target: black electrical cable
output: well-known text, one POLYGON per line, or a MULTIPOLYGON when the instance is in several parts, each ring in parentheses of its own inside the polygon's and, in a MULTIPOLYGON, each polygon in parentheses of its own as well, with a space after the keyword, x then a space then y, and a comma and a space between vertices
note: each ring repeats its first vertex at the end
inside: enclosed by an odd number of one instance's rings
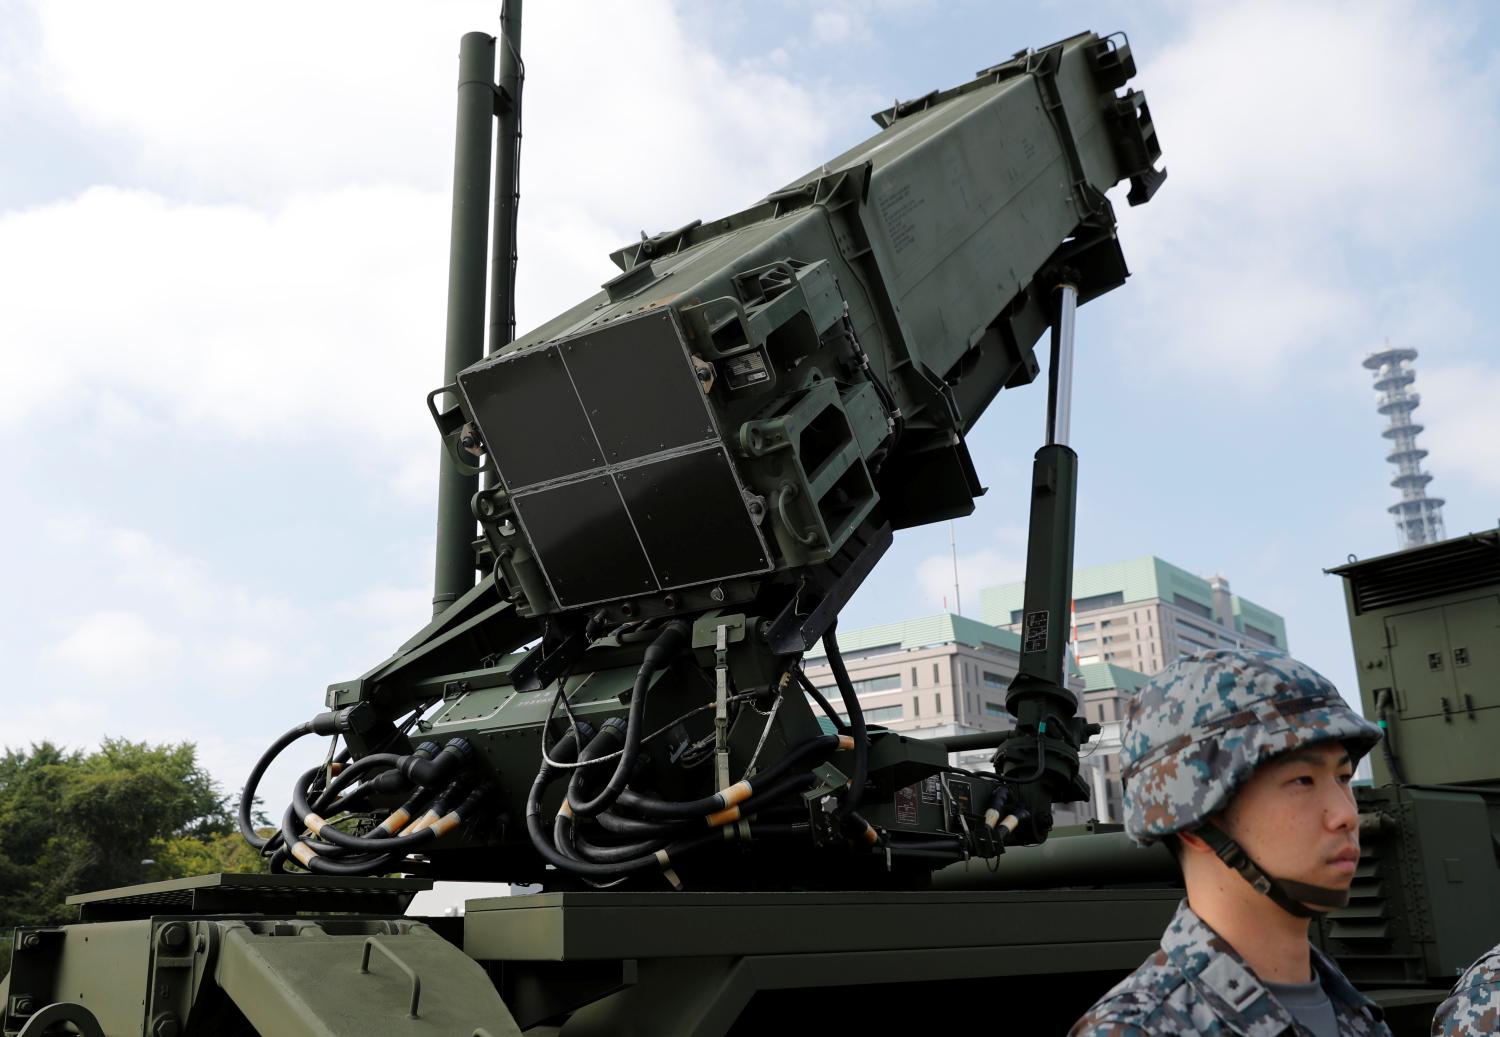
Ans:
MULTIPOLYGON (((239 830, 248 843, 263 853, 272 853, 279 847, 282 835, 279 830, 264 840, 255 833, 249 816, 258 784, 272 761, 292 742, 308 733, 314 732, 337 735, 339 729, 337 718, 348 710, 321 714, 313 720, 293 728, 281 736, 262 755, 253 769, 243 790, 237 818, 239 830)), ((397 728, 394 734, 381 748, 407 732, 436 700, 429 700, 418 704, 397 728)), ((341 765, 348 759, 350 752, 347 747, 333 761, 341 765)))
POLYGON ((569 802, 575 814, 583 818, 591 817, 608 808, 625 788, 635 768, 641 746, 641 731, 647 695, 652 676, 667 666, 689 643, 690 629, 685 622, 674 620, 667 623, 647 648, 633 685, 626 725, 624 744, 614 772, 601 792, 582 803, 569 802))
POLYGON ((299 822, 292 807, 288 807, 283 817, 282 832, 286 845, 273 858, 283 853, 292 856, 286 848, 304 844, 313 852, 307 861, 298 860, 299 865, 314 873, 351 875, 369 873, 360 869, 373 865, 383 869, 401 854, 391 854, 359 855, 340 859, 334 867, 335 862, 328 855, 343 852, 331 844, 301 839, 299 822))
POLYGON ((848 724, 840 716, 819 688, 813 684, 799 666, 795 671, 799 683, 807 695, 811 697, 833 724, 836 731, 842 732, 848 730, 848 724))
POLYGON ((1048 723, 1053 722, 1060 728, 1064 726, 1062 720, 1055 714, 1048 713, 1038 725, 1036 738, 1037 752, 1037 766, 1033 773, 1023 778, 1006 778, 1014 785, 1028 784, 1038 780, 1046 773, 1046 739, 1045 730, 1048 723))
POLYGON ((613 835, 635 837, 686 832, 690 822, 686 820, 643 820, 621 816, 612 809, 601 813, 592 819, 602 830, 613 835))
POLYGON ((619 845, 601 845, 590 842, 572 826, 565 823, 567 819, 560 814, 554 826, 554 842, 565 853, 570 852, 577 860, 598 864, 611 864, 627 861, 647 855, 653 855, 658 851, 666 848, 673 840, 669 838, 660 838, 619 845))
POLYGON ((823 640, 829 664, 840 690, 850 721, 850 733, 854 740, 855 761, 849 789, 842 799, 838 811, 841 817, 847 817, 857 811, 868 775, 869 747, 865 719, 840 652, 836 635, 837 619, 824 631, 823 640))
MULTIPOLYGON (((544 829, 541 817, 541 801, 547 787, 563 772, 545 761, 540 768, 528 795, 526 822, 527 832, 536 851, 548 863, 561 870, 589 878, 610 880, 641 872, 669 867, 671 858, 723 839, 722 833, 711 831, 697 837, 674 842, 659 853, 609 865, 600 865, 571 858, 559 850, 553 839, 553 834, 544 829)), ((576 740, 570 730, 553 748, 553 756, 568 761, 577 751, 576 740)), ((569 829, 572 820, 563 815, 569 829)))
MULTIPOLYGON (((606 720, 578 755, 576 762, 580 764, 591 763, 623 743, 625 738, 625 724, 618 717, 606 720)), ((597 793, 599 782, 589 783, 590 768, 580 766, 572 772, 567 791, 568 800, 581 802, 597 793)))
POLYGON ((810 757, 830 755, 841 747, 846 736, 824 735, 799 743, 774 764, 763 771, 730 787, 698 800, 678 802, 659 799, 626 789, 616 798, 619 806, 655 820, 693 819, 715 813, 736 804, 729 801, 730 789, 743 788, 736 802, 743 803, 757 796, 793 768, 810 757))
POLYGON ((239 830, 242 836, 250 845, 258 850, 265 850, 270 839, 259 836, 255 831, 250 816, 255 792, 259 782, 270 765, 285 748, 313 730, 312 722, 308 721, 290 729, 278 738, 268 747, 255 764, 243 788, 237 816, 239 830))

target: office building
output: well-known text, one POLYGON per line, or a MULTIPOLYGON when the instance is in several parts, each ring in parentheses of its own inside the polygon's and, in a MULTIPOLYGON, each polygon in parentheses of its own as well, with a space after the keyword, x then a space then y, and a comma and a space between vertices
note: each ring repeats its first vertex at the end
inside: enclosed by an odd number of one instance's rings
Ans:
MULTIPOLYGON (((1229 591, 1229 581, 1222 576, 1198 577, 1153 555, 1139 559, 1075 570, 1073 588, 1074 647, 1078 664, 1109 663, 1151 675, 1182 655, 1221 648, 1266 648, 1287 652, 1285 621, 1279 614, 1229 591)), ((1016 633, 1020 628, 1024 598, 1024 584, 1016 583, 980 591, 982 615, 988 623, 1016 633)))
MULTIPOLYGON (((862 629, 839 631, 840 649, 867 722, 922 739, 1010 728, 1014 721, 1005 707, 1005 691, 1018 669, 1020 638, 1016 633, 958 615, 942 614, 862 629)), ((805 656, 804 671, 837 708, 841 699, 820 643, 805 656)), ((1056 809, 1056 824, 1072 824, 1091 817, 1090 805, 1084 803, 1056 809)), ((955 765, 989 770, 992 751, 982 750, 952 757, 955 765)), ((1073 666, 1067 684, 1083 700, 1084 676, 1073 666)))
POLYGON ((1110 663, 1094 662, 1079 665, 1084 682, 1083 713, 1088 720, 1102 724, 1103 732, 1081 753, 1080 762, 1094 792, 1093 815, 1102 820, 1120 824, 1123 820, 1123 792, 1118 755, 1127 699, 1149 680, 1145 673, 1110 663))

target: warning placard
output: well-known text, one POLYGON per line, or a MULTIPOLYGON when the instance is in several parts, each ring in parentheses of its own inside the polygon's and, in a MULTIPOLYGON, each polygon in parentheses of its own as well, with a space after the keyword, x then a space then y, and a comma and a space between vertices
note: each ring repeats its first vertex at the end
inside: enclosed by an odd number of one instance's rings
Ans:
POLYGON ((1045 611, 1034 611, 1026 614, 1024 618, 1022 653, 1042 652, 1047 649, 1049 628, 1049 613, 1045 611))

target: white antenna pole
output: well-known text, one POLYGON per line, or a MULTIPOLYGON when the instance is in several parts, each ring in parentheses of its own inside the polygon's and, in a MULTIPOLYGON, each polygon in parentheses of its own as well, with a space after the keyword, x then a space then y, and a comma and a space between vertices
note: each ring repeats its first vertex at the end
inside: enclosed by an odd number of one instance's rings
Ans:
POLYGON ((956 542, 955 521, 950 519, 950 550, 952 561, 955 598, 955 614, 962 614, 959 574, 956 552, 956 542))

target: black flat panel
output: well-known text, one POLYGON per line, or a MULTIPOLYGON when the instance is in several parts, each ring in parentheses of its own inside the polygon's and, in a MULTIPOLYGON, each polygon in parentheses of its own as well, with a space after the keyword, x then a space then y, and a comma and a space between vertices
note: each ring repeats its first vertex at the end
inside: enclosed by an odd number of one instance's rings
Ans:
POLYGON ((715 438, 701 385, 694 375, 674 322, 667 311, 610 324, 561 344, 563 355, 587 414, 611 464, 715 438))
POLYGON ((515 497, 516 507, 560 604, 570 606, 653 591, 657 586, 611 477, 602 475, 515 497))
POLYGON ((601 467, 603 463, 597 444, 556 346, 550 345, 460 376, 461 384, 484 439, 507 486, 512 490, 601 467))
POLYGON ((615 475, 658 578, 664 587, 708 582, 768 569, 767 558, 722 448, 717 447, 628 468, 615 475))

